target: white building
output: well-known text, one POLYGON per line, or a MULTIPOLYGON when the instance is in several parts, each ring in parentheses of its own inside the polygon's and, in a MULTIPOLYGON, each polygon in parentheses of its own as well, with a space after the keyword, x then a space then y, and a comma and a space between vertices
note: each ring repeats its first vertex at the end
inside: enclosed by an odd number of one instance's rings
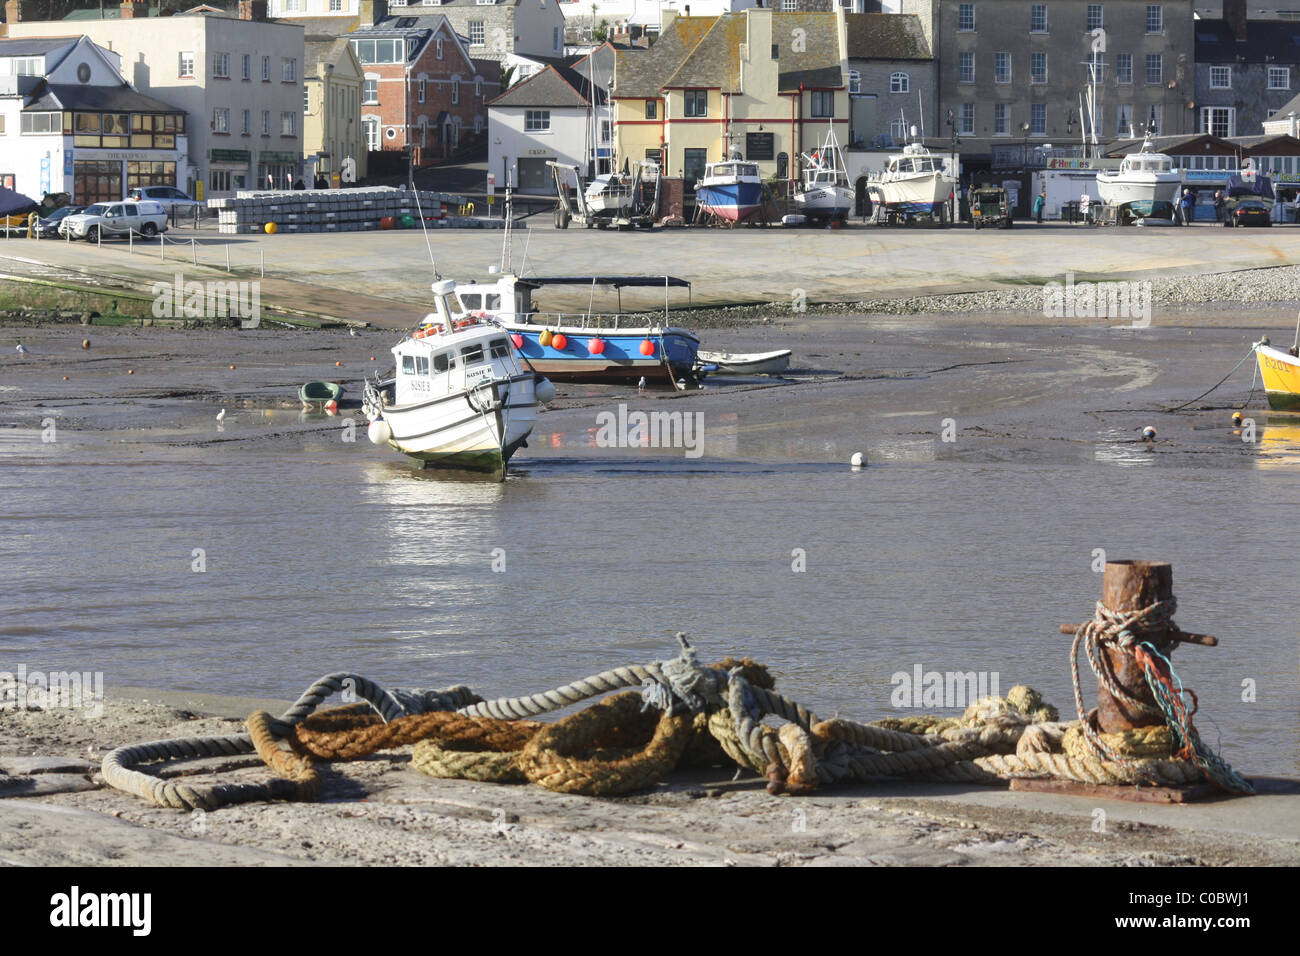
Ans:
POLYGON ((36 200, 46 193, 68 192, 76 204, 121 200, 131 187, 157 185, 184 186, 183 176, 188 165, 185 114, 181 108, 142 94, 123 81, 118 56, 83 37, 51 39, 0 39, 0 182, 36 200))
POLYGON ((579 90, 584 84, 574 78, 573 71, 549 66, 540 72, 517 84, 488 104, 489 172, 497 174, 499 186, 512 186, 525 194, 546 195, 555 193, 549 161, 576 165, 584 170, 592 145, 591 119, 588 99, 579 90))
POLYGON ((72 27, 121 57, 121 73, 138 91, 183 109, 187 116, 188 169, 178 184, 197 198, 231 195, 237 189, 271 185, 289 187, 302 175, 304 90, 303 81, 304 43, 302 26, 240 19, 222 15, 196 13, 147 18, 145 3, 129 0, 121 5, 120 19, 61 21, 10 20, 7 31, 12 38, 64 37, 72 27))

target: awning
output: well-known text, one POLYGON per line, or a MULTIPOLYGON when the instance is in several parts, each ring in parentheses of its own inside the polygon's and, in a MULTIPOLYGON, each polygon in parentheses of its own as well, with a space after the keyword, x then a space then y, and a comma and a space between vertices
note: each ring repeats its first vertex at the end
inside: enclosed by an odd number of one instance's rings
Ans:
POLYGON ((632 287, 666 287, 691 288, 689 281, 669 276, 623 275, 608 275, 606 276, 561 276, 545 277, 529 276, 526 281, 540 285, 584 285, 589 286, 593 284, 617 288, 632 287))

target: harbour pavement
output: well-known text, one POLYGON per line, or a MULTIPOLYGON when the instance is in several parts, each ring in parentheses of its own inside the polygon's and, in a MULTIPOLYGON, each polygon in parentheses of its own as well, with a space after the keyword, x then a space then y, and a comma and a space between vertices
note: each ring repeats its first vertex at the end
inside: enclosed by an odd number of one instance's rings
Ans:
MULTIPOLYGON (((669 297, 671 307, 810 302, 856 302, 994 290, 1065 281, 1067 275, 1094 280, 1174 279, 1300 264, 1300 228, 1228 229, 1207 225, 1155 228, 1019 224, 1011 230, 896 228, 854 225, 841 229, 660 229, 647 233, 555 228, 542 222, 516 229, 506 264, 517 273, 542 275, 671 274, 694 283, 689 297, 675 290, 669 297)), ((482 280, 503 258, 503 231, 431 229, 426 240, 418 230, 335 234, 219 235, 209 223, 196 230, 180 228, 170 231, 160 257, 159 243, 105 242, 101 248, 83 242, 0 240, 0 274, 62 273, 94 277, 120 277, 142 288, 182 273, 187 281, 233 278, 261 280, 263 301, 281 302, 314 314, 394 328, 407 327, 424 312, 433 276, 482 280)), ((586 309, 592 301, 589 290, 547 290, 542 294, 544 311, 586 309)), ((625 308, 663 308, 663 292, 626 292, 625 308)), ((596 311, 614 311, 614 297, 599 291, 593 305, 596 311)), ((1236 298, 1229 285, 1217 293, 1228 302, 1236 298)))

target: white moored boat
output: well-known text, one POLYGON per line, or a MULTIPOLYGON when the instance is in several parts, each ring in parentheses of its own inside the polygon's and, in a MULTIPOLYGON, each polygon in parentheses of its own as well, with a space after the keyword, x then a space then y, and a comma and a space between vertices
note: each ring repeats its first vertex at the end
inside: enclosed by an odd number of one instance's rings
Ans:
POLYGON ((926 214, 942 218, 956 180, 946 171, 941 160, 935 158, 925 146, 919 143, 909 143, 900 153, 889 156, 884 173, 869 185, 875 187, 889 215, 905 215, 926 214))
POLYGON ((853 202, 853 191, 849 184, 842 151, 833 133, 829 132, 823 142, 810 154, 802 154, 803 166, 800 185, 796 189, 793 196, 796 209, 811 221, 844 220, 849 215, 853 202))
POLYGON ((387 381, 366 381, 363 403, 371 441, 407 454, 419 466, 490 472, 503 479, 506 464, 517 449, 523 446, 536 421, 538 394, 554 388, 521 363, 506 331, 497 325, 457 310, 454 297, 456 283, 446 279, 433 284, 434 308, 420 326, 392 349, 396 364, 395 378, 387 381))
POLYGON ((1172 205, 1177 202, 1182 182, 1182 174, 1174 168, 1173 161, 1168 155, 1153 151, 1151 142, 1145 139, 1140 151, 1125 156, 1117 170, 1103 170, 1096 173, 1097 193, 1104 204, 1120 207, 1127 207, 1137 216, 1172 214, 1172 205), (1165 210, 1162 204, 1167 204, 1170 208, 1165 210))
POLYGON ((750 353, 744 354, 699 350, 697 359, 701 364, 717 366, 717 374, 735 374, 739 375, 772 374, 783 371, 788 368, 792 351, 788 349, 760 353, 750 353))

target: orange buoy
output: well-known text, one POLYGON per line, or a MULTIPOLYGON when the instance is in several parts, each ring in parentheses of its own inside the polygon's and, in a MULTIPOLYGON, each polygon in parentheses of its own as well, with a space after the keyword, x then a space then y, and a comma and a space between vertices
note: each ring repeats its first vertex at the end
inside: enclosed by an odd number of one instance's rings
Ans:
POLYGON ((63 381, 67 381, 69 380, 68 376, 64 376, 62 379, 63 381))
POLYGON ((230 370, 235 370, 236 366, 232 364, 232 365, 229 366, 230 370))
POLYGON ((373 356, 370 356, 370 361, 375 361, 375 356, 371 355, 373 356))
POLYGON ((336 361, 336 367, 341 367, 342 364, 341 361, 336 361))
POLYGON ((556 333, 552 336, 551 345, 555 350, 564 350, 567 345, 567 337, 561 333, 556 333))
POLYGON ((90 339, 83 339, 81 346, 84 349, 88 349, 90 346, 90 339))
POLYGON ((655 352, 655 345, 653 341, 648 339, 642 341, 639 347, 640 353, 646 356, 652 356, 655 352))
POLYGON ((127 373, 128 375, 132 375, 134 374, 134 370, 132 369, 128 369, 127 373))
POLYGON ((588 350, 591 354, 596 355, 602 354, 605 348, 605 342, 598 337, 593 337, 588 340, 587 344, 588 350))

